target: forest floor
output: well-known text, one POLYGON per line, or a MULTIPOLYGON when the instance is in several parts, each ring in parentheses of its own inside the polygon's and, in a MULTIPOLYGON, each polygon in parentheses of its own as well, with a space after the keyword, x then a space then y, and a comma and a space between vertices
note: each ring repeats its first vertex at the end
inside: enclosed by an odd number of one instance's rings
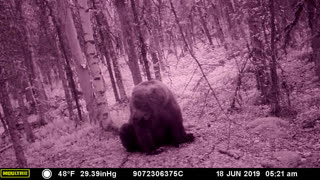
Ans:
MULTIPOLYGON (((290 98, 291 108, 284 108, 283 117, 278 118, 270 117, 269 106, 257 105, 256 101, 258 93, 255 89, 254 75, 248 73, 242 78, 241 95, 235 109, 231 110, 230 105, 233 98, 237 82, 237 65, 245 60, 227 55, 223 48, 207 49, 197 49, 197 55, 219 100, 220 108, 212 93, 208 93, 208 86, 202 77, 199 69, 193 59, 187 55, 179 60, 169 61, 170 69, 164 75, 164 82, 176 95, 183 112, 185 126, 188 132, 192 132, 196 138, 193 143, 183 144, 179 148, 171 147, 163 147, 163 152, 157 155, 147 156, 141 153, 129 153, 123 148, 117 135, 103 130, 96 125, 85 123, 79 127, 75 128, 73 123, 68 120, 64 114, 66 105, 64 101, 56 97, 52 97, 51 108, 48 114, 50 121, 47 125, 35 130, 37 138, 35 143, 29 144, 22 138, 26 156, 30 167, 54 167, 73 168, 98 167, 102 168, 111 167, 213 167, 217 168, 228 167, 237 167, 241 168, 250 167, 320 167, 320 93, 319 82, 315 81, 312 65, 305 57, 304 53, 298 52, 291 52, 281 64, 286 71, 281 76, 292 86, 290 98)), ((111 115, 113 119, 119 126, 127 120, 129 115, 128 107, 124 105, 113 105, 111 100, 111 115)), ((0 153, 0 167, 15 168, 15 157, 13 149, 10 148, 0 153)), ((1 147, 5 147, 10 142, 2 139, 1 147)), ((114 97, 110 88, 108 97, 114 97)), ((130 82, 130 74, 127 72, 127 81, 130 82)), ((29 116, 31 121, 36 116, 29 116)), ((131 92, 129 87, 127 93, 131 92)))

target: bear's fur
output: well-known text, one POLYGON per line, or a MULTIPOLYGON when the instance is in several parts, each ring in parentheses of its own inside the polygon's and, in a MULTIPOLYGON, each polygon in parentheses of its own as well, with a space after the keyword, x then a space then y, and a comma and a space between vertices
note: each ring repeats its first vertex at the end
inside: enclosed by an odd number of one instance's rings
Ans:
POLYGON ((183 122, 181 110, 173 94, 162 82, 155 80, 143 82, 134 87, 130 101, 130 115, 129 122, 123 125, 120 129, 120 138, 123 145, 129 152, 139 151, 140 152, 144 152, 148 154, 154 154, 159 147, 165 145, 173 145, 177 147, 182 143, 188 142, 192 142, 194 138, 193 134, 187 134, 183 126, 183 122))

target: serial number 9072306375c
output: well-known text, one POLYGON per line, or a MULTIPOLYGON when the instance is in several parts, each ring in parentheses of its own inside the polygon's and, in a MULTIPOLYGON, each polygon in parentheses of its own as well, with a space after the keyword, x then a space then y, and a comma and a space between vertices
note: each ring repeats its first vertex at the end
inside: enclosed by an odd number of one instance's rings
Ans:
POLYGON ((133 173, 133 177, 183 177, 183 171, 179 170, 180 171, 172 170, 134 170, 133 173))

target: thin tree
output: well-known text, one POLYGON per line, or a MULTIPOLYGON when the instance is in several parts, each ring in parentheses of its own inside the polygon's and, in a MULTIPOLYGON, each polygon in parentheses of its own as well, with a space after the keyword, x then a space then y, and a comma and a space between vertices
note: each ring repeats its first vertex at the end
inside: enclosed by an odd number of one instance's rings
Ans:
POLYGON ((312 60, 315 64, 315 68, 316 74, 320 80, 320 37, 319 33, 320 23, 320 4, 319 0, 306 0, 308 1, 304 1, 307 3, 308 11, 309 22, 309 26, 311 30, 311 40, 312 56, 312 60))
POLYGON ((30 32, 28 28, 26 23, 25 16, 27 16, 26 9, 23 8, 23 1, 21 0, 16 0, 15 2, 15 6, 17 17, 17 22, 19 25, 20 32, 19 34, 21 39, 23 40, 21 44, 20 45, 20 49, 21 47, 23 53, 25 66, 27 68, 29 85, 28 89, 33 92, 31 93, 33 97, 35 100, 35 105, 37 112, 39 116, 38 120, 41 126, 46 124, 45 117, 45 103, 47 99, 47 97, 45 93, 44 87, 41 81, 40 74, 41 73, 37 64, 35 61, 35 54, 34 49, 31 42, 30 32))
MULTIPOLYGON (((23 148, 22 148, 20 139, 18 133, 16 129, 16 120, 13 116, 13 108, 9 97, 9 93, 7 89, 7 83, 3 80, 5 79, 0 79, 0 103, 2 107, 4 114, 4 118, 8 126, 8 130, 11 138, 15 154, 18 168, 27 168, 27 161, 24 152, 23 148)), ((13 66, 9 67, 12 68, 12 67, 13 66)))
POLYGON ((213 42, 211 37, 210 32, 207 25, 207 22, 204 16, 202 11, 203 7, 203 1, 198 1, 196 5, 197 5, 196 9, 197 9, 199 15, 200 21, 206 36, 207 37, 210 44, 211 45, 213 45, 213 42))
POLYGON ((150 42, 149 49, 148 49, 150 53, 153 65, 154 72, 155 76, 156 79, 160 81, 162 80, 161 73, 161 69, 160 67, 161 63, 158 56, 161 52, 159 45, 159 34, 160 30, 157 28, 161 28, 159 24, 152 15, 153 14, 152 10, 152 6, 151 1, 147 0, 145 0, 144 3, 146 7, 146 17, 148 21, 150 24, 148 25, 150 34, 150 42))
MULTIPOLYGON (((99 38, 101 42, 100 44, 99 42, 100 51, 103 55, 105 59, 109 75, 112 87, 115 97, 116 102, 121 102, 115 80, 114 73, 112 68, 111 59, 108 47, 107 41, 109 41, 112 39, 106 39, 106 31, 102 24, 103 14, 100 12, 95 12, 94 15, 96 23, 96 28, 98 32, 97 34, 100 35, 96 38, 99 38)), ((92 0, 93 8, 94 9, 97 11, 98 11, 97 4, 95 1, 96 0, 92 0)), ((97 40, 98 42, 100 41, 98 40, 97 40)))
MULTIPOLYGON (((69 117, 71 120, 75 120, 77 126, 78 121, 75 117, 73 110, 73 98, 72 100, 70 89, 74 89, 73 88, 69 88, 67 77, 65 72, 70 71, 71 75, 69 75, 69 83, 71 87, 75 87, 75 83, 73 79, 73 74, 71 70, 70 63, 66 63, 63 61, 62 52, 65 52, 64 47, 61 47, 61 51, 59 48, 59 37, 60 35, 58 33, 58 38, 55 38, 53 33, 48 32, 48 28, 50 27, 49 20, 49 16, 47 12, 48 10, 50 14, 52 14, 51 9, 47 7, 47 1, 41 0, 36 0, 36 4, 38 5, 39 9, 40 27, 44 33, 46 41, 46 42, 50 42, 51 47, 53 52, 52 51, 52 56, 55 57, 55 65, 57 68, 58 74, 63 86, 65 98, 66 98, 68 113, 69 111, 69 117)), ((75 100, 79 118, 80 122, 82 120, 82 116, 79 101, 77 97, 78 97, 77 90, 72 90, 75 100)), ((55 28, 56 21, 56 18, 52 18, 53 23, 55 28)), ((66 61, 69 62, 69 58, 67 56, 66 61)))
MULTIPOLYGON (((116 42, 118 38, 111 32, 111 28, 109 25, 108 19, 107 19, 106 15, 107 11, 106 13, 102 8, 103 7, 97 7, 99 10, 97 14, 101 23, 102 28, 105 39, 109 41, 105 41, 106 44, 105 44, 109 54, 111 61, 112 67, 113 65, 114 74, 116 82, 119 92, 121 102, 125 102, 127 100, 127 96, 125 90, 123 82, 122 75, 119 65, 118 58, 115 51, 114 44, 113 42, 116 42)), ((98 5, 97 0, 94 0, 94 5, 98 5)), ((99 0, 100 4, 103 4, 103 0, 99 0)), ((119 43, 121 44, 121 41, 119 40, 120 41, 119 43)))
POLYGON ((216 5, 211 1, 210 0, 210 5, 211 5, 209 9, 209 11, 212 17, 213 21, 215 25, 215 28, 217 32, 216 35, 220 41, 221 45, 222 43, 227 50, 226 37, 225 39, 225 34, 222 29, 222 26, 220 22, 219 15, 219 11, 216 5))
POLYGON ((0 112, 0 118, 2 125, 4 129, 4 134, 8 132, 8 126, 4 119, 4 118, 0 112))
MULTIPOLYGON (((118 58, 115 51, 112 41, 107 41, 107 45, 109 53, 112 63, 114 71, 115 79, 116 77, 117 86, 119 91, 121 102, 125 102, 128 98, 126 94, 125 88, 123 83, 122 74, 119 65, 118 58)), ((110 27, 106 18, 105 17, 104 13, 102 17, 107 33, 106 31, 105 35, 107 39, 112 39, 111 36, 110 27)))
POLYGON ((270 79, 268 73, 267 64, 264 52, 264 48, 261 36, 261 32, 262 32, 260 24, 262 23, 260 21, 261 13, 259 10, 260 5, 258 1, 254 0, 251 0, 247 1, 247 8, 249 9, 248 22, 250 37, 252 48, 252 62, 255 68, 255 72, 257 88, 261 93, 261 104, 268 104, 269 102, 269 97, 270 79))
POLYGON ((125 0, 115 0, 114 3, 120 20, 121 28, 123 35, 123 36, 126 40, 125 45, 126 46, 128 50, 127 55, 128 53, 128 63, 130 70, 132 74, 133 81, 135 85, 139 84, 142 80, 141 74, 138 62, 138 58, 135 49, 134 38, 131 25, 130 24, 129 16, 127 8, 125 4, 125 0))
MULTIPOLYGON (((20 111, 21 118, 23 123, 25 134, 26 132, 27 141, 30 142, 35 142, 35 136, 32 130, 32 128, 29 122, 28 123, 28 118, 27 111, 25 106, 24 99, 23 95, 25 94, 22 85, 22 79, 21 75, 16 79, 15 83, 13 82, 12 84, 16 84, 14 88, 17 90, 18 90, 17 95, 18 103, 20 111)), ((20 73, 22 74, 21 71, 20 73)), ((19 73, 18 71, 17 73, 19 73)))
POLYGON ((143 62, 145 71, 146 71, 147 79, 150 80, 152 79, 150 71, 149 64, 147 57, 147 48, 143 35, 141 28, 141 24, 138 16, 138 11, 134 0, 130 0, 133 14, 134 18, 134 22, 136 30, 138 34, 138 41, 139 39, 141 53, 142 61, 143 62))
POLYGON ((271 17, 270 15, 271 27, 271 61, 270 65, 271 83, 271 95, 272 93, 271 100, 271 113, 277 116, 279 116, 280 110, 280 106, 279 99, 280 101, 278 82, 277 68, 276 55, 276 50, 275 33, 276 35, 275 28, 275 21, 274 4, 274 0, 270 0, 270 11, 271 17))

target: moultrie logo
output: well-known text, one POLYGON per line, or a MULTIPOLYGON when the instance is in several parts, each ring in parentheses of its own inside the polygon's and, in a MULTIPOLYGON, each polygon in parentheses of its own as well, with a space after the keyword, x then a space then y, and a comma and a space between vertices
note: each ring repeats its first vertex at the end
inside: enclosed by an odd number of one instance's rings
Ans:
POLYGON ((0 172, 0 178, 30 178, 30 169, 1 169, 0 172))

